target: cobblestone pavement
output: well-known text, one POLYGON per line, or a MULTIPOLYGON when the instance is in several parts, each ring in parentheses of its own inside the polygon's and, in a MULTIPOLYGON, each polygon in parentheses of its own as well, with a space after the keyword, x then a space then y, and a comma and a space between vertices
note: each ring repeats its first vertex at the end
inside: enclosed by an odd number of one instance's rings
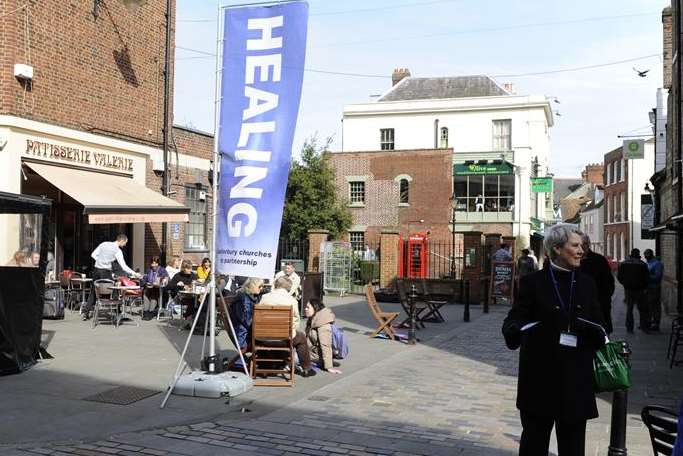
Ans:
MULTIPOLYGON (((472 323, 451 325, 450 330, 384 359, 380 359, 363 369, 315 391, 311 395, 265 415, 250 418, 248 412, 219 421, 116 435, 107 440, 81 444, 7 450, 7 456, 50 455, 118 455, 123 456, 164 455, 355 455, 515 455, 521 430, 515 405, 517 353, 506 350, 500 335, 500 325, 506 309, 495 309, 485 316, 475 307, 472 323)), ((640 408, 648 402, 672 406, 683 393, 683 371, 669 371, 663 360, 667 336, 637 334, 629 337, 634 350, 633 365, 634 387, 631 393, 628 423, 629 455, 650 455, 648 436, 638 416, 640 408)), ((609 396, 600 398, 600 418, 589 423, 587 445, 588 455, 606 455, 609 438, 609 396)), ((615 304, 615 327, 623 318, 622 306, 615 304)), ((618 331, 615 338, 626 336, 618 331)))

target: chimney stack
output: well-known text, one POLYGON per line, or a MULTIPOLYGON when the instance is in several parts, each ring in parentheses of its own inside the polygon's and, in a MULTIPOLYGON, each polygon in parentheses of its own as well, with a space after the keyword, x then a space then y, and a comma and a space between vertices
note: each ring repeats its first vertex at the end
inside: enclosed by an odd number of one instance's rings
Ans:
POLYGON ((515 94, 514 88, 514 84, 509 82, 503 84, 503 87, 505 91, 512 95, 515 94))
POLYGON ((406 68, 395 68, 392 74, 392 86, 394 86, 400 82, 403 78, 410 77, 411 75, 410 71, 406 68))

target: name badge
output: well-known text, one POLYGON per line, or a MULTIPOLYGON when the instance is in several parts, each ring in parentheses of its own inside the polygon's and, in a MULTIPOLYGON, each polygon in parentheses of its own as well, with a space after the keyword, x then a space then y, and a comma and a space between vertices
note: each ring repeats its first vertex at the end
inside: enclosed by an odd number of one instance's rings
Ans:
POLYGON ((571 334, 567 333, 561 333, 559 341, 559 344, 563 346, 575 348, 577 345, 578 340, 576 335, 571 334))

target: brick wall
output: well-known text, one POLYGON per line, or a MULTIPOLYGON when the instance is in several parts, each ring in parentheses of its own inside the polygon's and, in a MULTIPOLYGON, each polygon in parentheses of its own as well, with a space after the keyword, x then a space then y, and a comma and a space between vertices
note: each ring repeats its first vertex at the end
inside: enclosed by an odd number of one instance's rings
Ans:
MULTIPOLYGON (((39 2, 32 0, 0 0, 3 13, 20 9, 2 18, 0 30, 0 113, 145 143, 158 144, 162 143, 163 105, 163 73, 165 38, 165 16, 166 0, 149 0, 134 13, 128 12, 120 1, 101 2, 99 18, 95 19, 92 13, 93 1, 61 1, 39 2), (13 67, 15 63, 31 64, 34 69, 33 83, 27 85, 13 77, 13 67), (19 8, 26 3, 27 8, 19 8)), ((175 2, 172 2, 171 19, 175 20, 175 2)), ((171 114, 173 111, 172 94, 169 93, 171 114)), ((173 65, 171 65, 171 93, 173 85, 173 65)), ((174 55, 174 34, 170 54, 174 55)))
POLYGON ((672 69, 672 13, 670 7, 665 7, 662 13, 663 48, 663 87, 668 89, 671 87, 672 69))
POLYGON ((432 239, 449 240, 451 235, 449 226, 451 214, 449 199, 452 193, 452 149, 355 152, 334 153, 330 154, 330 163, 336 172, 336 185, 338 196, 347 201, 349 197, 349 185, 346 176, 366 176, 365 199, 365 207, 350 207, 354 224, 366 226, 366 238, 372 242, 378 239, 380 230, 386 227, 399 228, 402 234, 406 235, 411 232, 430 231, 432 239), (399 205, 399 188, 395 178, 401 175, 408 175, 412 180, 409 185, 409 205, 405 206, 399 205))
POLYGON ((597 185, 604 185, 603 171, 604 173, 604 165, 601 163, 587 165, 582 173, 582 177, 584 181, 597 185))

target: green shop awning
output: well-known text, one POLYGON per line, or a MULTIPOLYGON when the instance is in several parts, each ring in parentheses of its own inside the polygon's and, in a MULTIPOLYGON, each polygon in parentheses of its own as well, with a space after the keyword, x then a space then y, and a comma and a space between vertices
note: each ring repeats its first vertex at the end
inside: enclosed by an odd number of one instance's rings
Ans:
POLYGON ((455 164, 453 170, 453 175, 459 176, 460 175, 504 175, 513 174, 513 169, 511 165, 507 163, 489 163, 487 164, 455 164))

